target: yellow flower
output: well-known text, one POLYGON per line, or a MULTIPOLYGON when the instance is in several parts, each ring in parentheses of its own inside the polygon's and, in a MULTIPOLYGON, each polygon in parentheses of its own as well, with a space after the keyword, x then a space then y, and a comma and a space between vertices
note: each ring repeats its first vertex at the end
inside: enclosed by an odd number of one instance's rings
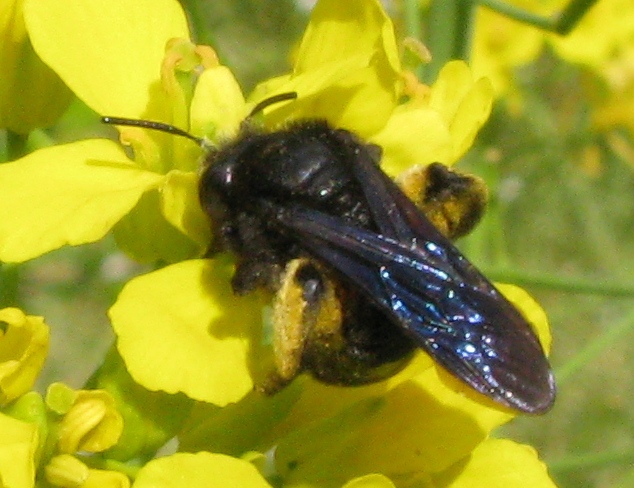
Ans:
POLYGON ((238 298, 233 295, 230 285, 232 262, 218 258, 213 260, 191 260, 176 264, 132 280, 127 284, 109 313, 117 338, 117 347, 134 379, 151 390, 162 390, 170 393, 183 392, 192 398, 223 406, 241 398, 254 387, 247 361, 253 340, 261 328, 261 309, 264 304, 256 294, 238 298))
MULTIPOLYGON (((24 261, 66 244, 76 245, 97 240, 113 229, 119 245, 139 259, 174 261, 202 253, 209 241, 208 225, 196 200, 196 172, 200 149, 189 140, 127 127, 120 137, 134 149, 133 161, 117 143, 102 139, 91 140, 43 149, 0 168, 0 204, 4 210, 0 228, 0 258, 4 261, 24 261)), ((226 69, 219 67, 212 50, 190 44, 184 14, 174 0, 126 2, 93 0, 81 3, 28 0, 25 5, 25 18, 33 46, 40 56, 86 104, 101 114, 163 120, 188 128, 190 104, 197 126, 205 125, 197 101, 210 102, 208 92, 235 82, 226 69), (192 95, 188 86, 199 66, 206 68, 192 95)), ((214 126, 219 133, 236 122, 235 114, 206 106, 207 111, 221 121, 214 126)), ((237 103, 244 118, 246 111, 241 95, 237 103)))
POLYGON ((570 62, 587 66, 601 76, 608 64, 622 56, 625 52, 631 48, 634 41, 634 5, 627 0, 601 0, 592 7, 569 34, 565 36, 550 35, 548 41, 562 58, 570 62))
MULTIPOLYGON (((179 435, 180 448, 195 451, 197 442, 207 449, 237 456, 276 448, 275 473, 286 484, 317 483, 390 486, 385 477, 364 475, 379 472, 397 483, 408 477, 428 480, 467 458, 493 428, 512 416, 452 378, 421 353, 404 372, 384 382, 358 389, 329 387, 301 377, 282 393, 268 399, 252 393, 252 369, 262 341, 262 308, 267 298, 258 293, 236 298, 229 287, 233 264, 226 256, 180 262, 129 281, 110 312, 120 354, 133 378, 148 389, 176 393, 209 403, 199 408, 209 415, 204 427, 215 434, 195 437, 193 427, 179 435)), ((319 117, 383 146, 385 167, 392 175, 410 166, 438 160, 451 164, 465 152, 490 112, 492 92, 487 80, 477 80, 463 63, 449 63, 431 88, 420 84, 401 68, 392 24, 376 0, 321 0, 315 8, 292 73, 259 84, 246 103, 231 73, 217 63, 211 52, 188 42, 184 17, 175 1, 88 0, 84 2, 27 0, 27 23, 35 49, 87 105, 102 114, 167 121, 218 141, 234 134, 252 106, 273 95, 296 91, 298 100, 269 107, 261 117, 264 125, 272 128, 289 120, 319 117), (202 71, 192 92, 188 89, 197 69, 202 71)), ((196 201, 196 158, 201 153, 191 141, 132 128, 121 129, 121 139, 131 144, 136 158, 131 161, 117 144, 101 140, 86 141, 39 151, 20 161, 0 167, 0 206, 9 209, 9 217, 0 223, 0 258, 16 261, 27 259, 65 244, 78 244, 98 239, 113 228, 120 245, 139 258, 176 261, 199 254, 209 241, 207 223, 196 201), (38 171, 45 161, 47 172, 38 171)), ((170 483, 195 487, 213 478, 234 486, 268 486, 250 463, 223 455, 204 453, 177 454, 149 462, 134 482, 139 487, 170 483)))
POLYGON ((384 149, 382 167, 386 172, 395 175, 415 165, 426 165, 433 162, 440 161, 448 165, 453 164, 461 158, 472 144, 479 129, 486 121, 490 113, 493 95, 489 79, 475 77, 467 65, 459 60, 449 63, 442 68, 437 79, 431 87, 423 91, 415 90, 415 95, 406 103, 397 106, 382 130, 370 139, 384 149))
MULTIPOLYGON (((392 487, 382 476, 365 479, 368 473, 381 473, 399 486, 423 480, 431 487, 449 487, 448 481, 457 476, 465 486, 504 486, 510 471, 503 469, 495 471, 496 457, 491 450, 483 450, 486 454, 478 457, 481 466, 487 463, 486 482, 482 482, 473 466, 474 452, 479 454, 493 429, 511 419, 513 415, 470 389, 436 365, 432 367, 426 355, 420 354, 408 368, 388 381, 363 387, 348 388, 325 385, 308 378, 301 378, 285 391, 267 400, 252 396, 219 411, 204 409, 190 419, 190 427, 179 434, 182 450, 207 449, 237 455, 256 446, 262 449, 275 446, 275 473, 286 485, 342 486, 345 482, 392 487)), ((497 447, 510 459, 516 459, 513 469, 526 474, 535 487, 553 487, 541 462, 526 448, 508 442, 497 447)), ((518 288, 506 285, 499 287, 525 314, 536 327, 545 348, 549 349, 550 337, 544 313, 528 295, 518 288)), ((515 476, 517 481, 508 485, 522 487, 522 475, 515 476)))
MULTIPOLYGON (((513 68, 532 62, 548 43, 561 58, 569 62, 586 66, 602 78, 609 77, 608 66, 627 56, 634 40, 634 9, 632 3, 627 0, 601 0, 589 9, 570 33, 564 36, 550 33, 528 25, 512 20, 486 8, 478 8, 473 53, 474 70, 477 75, 490 77, 498 95, 517 97, 513 79, 513 68)), ((513 0, 515 6, 546 17, 555 15, 569 3, 558 0, 545 0, 538 2, 527 0, 513 0)))
MULTIPOLYGON (((365 135, 369 141, 382 145, 388 171, 396 172, 415 163, 423 164, 438 160, 451 163, 463 154, 488 116, 493 95, 485 79, 474 81, 464 62, 449 64, 426 96, 420 96, 403 105, 397 103, 405 88, 391 22, 375 2, 347 2, 345 6, 324 0, 318 4, 302 42, 296 67, 291 74, 265 82, 255 89, 254 100, 292 91, 298 92, 298 101, 270 108, 266 123, 319 116, 365 135), (339 48, 353 44, 354 50, 339 48)), ((181 391, 193 398, 221 405, 240 400, 253 386, 247 358, 253 356, 260 337, 262 298, 256 294, 238 298, 232 295, 229 283, 231 264, 219 259, 205 260, 183 262, 130 281, 109 313, 118 339, 118 347, 133 377, 146 387, 171 392, 181 391)))
POLYGON ((63 415, 58 432, 58 450, 62 453, 74 453, 78 451, 101 452, 115 445, 119 439, 123 430, 123 418, 116 408, 114 399, 108 392, 101 390, 74 390, 61 383, 53 383, 48 389, 46 399, 47 406, 59 415, 63 415))
MULTIPOLYGON (((634 134, 634 92, 634 45, 626 57, 611 64, 607 67, 606 72, 610 78, 605 82, 610 89, 595 101, 595 109, 592 114, 592 120, 595 127, 600 131, 607 131, 611 129, 622 127, 628 130, 630 134, 634 134)), ((629 142, 623 140, 624 146, 630 148, 621 153, 624 160, 634 163, 629 142)), ((613 149, 619 148, 615 143, 613 149)))
POLYGON ((52 486, 64 488, 129 488, 130 484, 129 480, 124 474, 114 471, 91 469, 78 459, 68 454, 62 454, 52 458, 44 468, 44 472, 46 479, 52 486))
POLYGON ((342 4, 326 1, 318 2, 312 13, 310 22, 303 37, 292 73, 265 82, 256 87, 252 98, 259 99, 280 93, 295 92, 299 95, 297 101, 279 109, 269 118, 268 123, 273 125, 290 119, 321 118, 328 120, 333 126, 351 130, 364 137, 369 138, 383 127, 391 115, 402 92, 401 69, 396 42, 391 22, 383 10, 373 1, 365 8, 356 0, 342 4))
POLYGON ((8 403, 31 389, 40 371, 48 352, 49 338, 49 330, 42 317, 25 315, 21 310, 14 308, 0 309, 0 405, 8 403))
MULTIPOLYGON (((429 479, 464 461, 485 440, 493 428, 511 419, 512 415, 455 380, 421 353, 405 371, 385 382, 361 388, 341 388, 319 384, 309 378, 299 378, 288 389, 267 400, 250 393, 253 381, 249 370, 261 336, 263 298, 256 294, 238 298, 232 294, 229 282, 233 265, 224 255, 210 260, 185 261, 129 281, 109 313, 118 339, 118 348, 134 378, 148 388, 176 392, 225 408, 202 407, 179 436, 181 449, 218 451, 237 456, 250 449, 276 448, 276 474, 287 484, 341 485, 347 483, 391 485, 381 476, 364 479, 365 474, 378 472, 400 481, 409 477, 429 479)), ((302 42, 297 67, 291 74, 265 82, 256 88, 252 101, 288 91, 298 92, 298 101, 268 109, 264 123, 272 125, 288 120, 318 116, 362 134, 383 147, 385 165, 393 174, 413 164, 440 160, 451 164, 466 151, 490 111, 492 92, 486 80, 476 80, 464 63, 449 63, 431 88, 413 85, 399 67, 389 21, 374 2, 348 2, 320 1, 302 42), (379 108, 376 117, 368 115, 368 90, 374 90, 379 108), (354 40, 355 54, 338 48, 354 40), (403 93, 413 95, 404 105, 398 102, 403 93), (368 84, 358 75, 360 70, 368 76, 368 84), (349 19, 365 19, 367 25, 349 19)), ((537 327, 546 349, 550 340, 543 312, 520 291, 504 290, 537 327)))
POLYGON ((634 86, 634 5, 626 0, 603 0, 595 5, 568 36, 562 37, 551 36, 549 41, 560 56, 568 61, 586 66, 599 78, 606 89, 599 93, 594 92, 589 98, 594 107, 592 115, 594 125, 597 129, 605 131, 612 128, 625 127, 630 133, 634 133, 634 116, 632 118, 634 86))
POLYGON ((58 76, 46 65, 38 57, 34 52, 27 34, 23 14, 24 0, 1 0, 0 5, 0 74, 0 128, 6 128, 17 133, 26 134, 35 128, 49 126, 60 116, 67 107, 71 99, 71 93, 58 76))

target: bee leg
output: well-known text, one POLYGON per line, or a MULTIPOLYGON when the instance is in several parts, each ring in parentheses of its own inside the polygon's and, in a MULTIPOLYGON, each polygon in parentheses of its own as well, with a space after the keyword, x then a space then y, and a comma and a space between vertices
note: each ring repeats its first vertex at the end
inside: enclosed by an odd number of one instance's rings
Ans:
POLYGON ((427 166, 416 166, 398 176, 396 181, 400 188, 446 237, 453 240, 468 234, 476 225, 484 213, 487 204, 488 194, 484 181, 478 177, 458 172, 440 163, 433 163, 427 166))
POLYGON ((291 382, 304 368, 303 359, 311 340, 326 340, 324 336, 341 338, 341 330, 342 314, 339 302, 335 295, 334 285, 310 260, 301 258, 290 261, 287 265, 273 304, 273 341, 275 370, 263 384, 257 386, 258 390, 266 394, 273 394, 291 382))

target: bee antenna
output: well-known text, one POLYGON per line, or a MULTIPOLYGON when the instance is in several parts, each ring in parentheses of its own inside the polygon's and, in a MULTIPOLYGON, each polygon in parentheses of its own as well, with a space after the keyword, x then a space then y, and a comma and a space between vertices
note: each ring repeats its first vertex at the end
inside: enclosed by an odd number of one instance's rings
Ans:
POLYGON ((185 137, 195 142, 202 147, 206 147, 208 144, 204 138, 197 137, 179 128, 172 125, 160 122, 138 119, 132 119, 117 117, 105 116, 101 118, 102 123, 114 125, 131 126, 145 128, 165 132, 179 136, 185 137))
MULTIPOLYGON (((185 137, 195 142, 201 147, 206 148, 210 146, 207 139, 195 136, 179 128, 172 125, 160 122, 138 119, 132 119, 120 117, 107 116, 103 116, 100 121, 105 124, 138 127, 165 132, 175 135, 185 137)), ((297 99, 297 92, 288 92, 272 96, 263 100, 256 105, 250 113, 247 119, 251 118, 261 112, 266 108, 274 104, 285 101, 297 99)))
POLYGON ((276 95, 270 97, 263 100, 256 105, 252 110, 247 118, 248 119, 256 115, 261 112, 268 107, 274 104, 285 101, 297 99, 298 95, 296 92, 287 92, 276 95))

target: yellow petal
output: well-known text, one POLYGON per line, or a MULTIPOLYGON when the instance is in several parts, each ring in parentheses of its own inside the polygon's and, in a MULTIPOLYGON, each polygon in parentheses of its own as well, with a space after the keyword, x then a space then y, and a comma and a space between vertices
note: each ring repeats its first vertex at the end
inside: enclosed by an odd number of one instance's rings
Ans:
POLYGON ((360 55, 320 66, 309 72, 293 77, 270 80, 258 86, 250 100, 256 103, 276 94, 294 92, 298 94, 298 99, 290 103, 274 105, 271 116, 265 120, 267 124, 274 127, 290 119, 318 118, 326 120, 336 127, 346 128, 366 137, 381 129, 394 109, 396 102, 396 78, 382 71, 377 64, 367 65, 367 59, 360 55), (367 100, 373 100, 370 105, 367 100))
POLYGON ((276 465, 287 483, 308 482, 313 483, 343 481, 369 473, 381 473, 393 479, 416 473, 431 473, 445 469, 464 457, 488 435, 484 423, 471 415, 471 402, 452 392, 443 396, 439 396, 419 380, 404 383, 382 396, 365 399, 327 419, 315 422, 295 431, 280 441, 276 451, 276 465))
POLYGON ((300 379, 296 379, 294 384, 301 381, 301 395, 291 410, 275 430, 275 436, 279 437, 285 435, 294 430, 302 428, 309 423, 325 419, 332 416, 334 412, 340 411, 353 405, 361 400, 381 395, 407 381, 418 376, 424 371, 431 368, 433 370, 433 362, 427 354, 416 354, 408 366, 402 371, 385 381, 352 388, 324 384, 307 376, 300 379))
POLYGON ((129 479, 121 472, 91 469, 78 459, 68 454, 61 454, 53 457, 44 468, 44 474, 48 482, 55 487, 107 488, 129 488, 130 484, 129 479))
POLYGON ((309 23, 302 40, 294 70, 295 75, 313 70, 320 66, 335 61, 362 56, 366 59, 366 66, 369 59, 376 55, 378 49, 382 49, 387 53, 389 63, 396 71, 400 71, 400 63, 391 21, 384 11, 379 2, 375 0, 351 0, 344 2, 333 0, 321 0, 313 9, 309 23))
POLYGON ((435 162, 449 163, 453 154, 452 139, 448 127, 438 112, 425 106, 411 102, 400 106, 396 109, 383 129, 377 134, 371 138, 372 142, 382 147, 383 153, 381 168, 390 175, 394 176, 408 169, 414 165, 425 165, 435 162))
POLYGON ((87 479, 89 472, 88 467, 78 459, 68 454, 62 454, 53 457, 45 466, 44 473, 46 480, 54 486, 61 487, 78 486, 82 486, 83 482, 87 479))
MULTIPOLYGON (((634 119, 632 115, 634 111, 634 69, 634 44, 629 51, 628 56, 610 66, 606 72, 611 88, 607 97, 598 102, 592 114, 593 125, 597 131, 606 133, 612 150, 616 152, 621 159, 632 164, 634 158, 628 137, 614 128, 623 127, 628 130, 630 134, 634 132, 634 119)), ((602 154, 597 145, 588 147, 583 155, 585 170, 597 174, 603 167, 600 159, 602 154)))
POLYGON ((451 468, 437 478, 434 486, 441 486, 445 488, 472 488, 476 487, 497 488, 557 488, 550 478, 545 465, 539 460, 535 451, 532 447, 520 444, 504 439, 488 439, 476 448, 466 462, 451 468))
POLYGON ((160 192, 162 212, 168 222, 199 245, 201 253, 206 251, 210 247, 211 237, 209 220, 201 208, 198 198, 198 175, 194 173, 187 173, 174 170, 168 173, 160 192))
POLYGON ((452 162, 459 160, 473 144, 475 138, 480 129, 487 121, 491 111, 493 99, 493 89, 489 80, 484 77, 472 82, 472 86, 463 99, 455 114, 450 126, 450 130, 452 137, 453 147, 452 162))
MULTIPOLYGON (((176 183, 173 187, 169 187, 165 200, 161 191, 150 191, 143 194, 135 207, 118 222, 112 231, 118 247, 138 262, 147 263, 163 262, 168 263, 176 262, 193 257, 200 256, 202 243, 198 244, 191 239, 177 228, 185 225, 184 219, 188 218, 196 210, 183 207, 184 201, 196 198, 196 193, 188 195, 183 194, 184 187, 179 187, 177 179, 171 183, 176 183), (164 213, 168 215, 175 225, 168 221, 164 213), (170 209, 167 205, 174 205, 170 209)), ((163 184, 172 177, 167 175, 163 179, 163 184)), ((196 239, 200 241, 202 236, 197 235, 196 239)))
POLYGON ((462 61, 454 61, 446 64, 441 70, 431 89, 429 104, 430 108, 435 109, 446 123, 452 136, 453 152, 451 160, 445 163, 452 163, 459 159, 471 145, 478 131, 489 116, 493 100, 493 91, 489 81, 483 78, 475 80, 470 68, 462 61))
POLYGON ((204 70, 198 79, 195 89, 190 110, 190 128, 193 134, 204 135, 217 141, 236 134, 242 121, 248 114, 243 94, 237 81, 229 69, 223 66, 219 66, 204 70))
POLYGON ((60 425, 58 445, 60 452, 71 453, 78 451, 101 452, 115 445, 121 435, 123 428, 123 418, 116 408, 114 398, 105 390, 79 390, 72 406, 64 416, 60 425))
POLYGON ((0 413, 0 457, 0 482, 3 487, 32 488, 35 480, 35 459, 38 442, 37 426, 17 420, 0 413))
POLYGON ((475 80, 470 70, 464 62, 454 61, 444 66, 427 97, 415 98, 396 108, 384 128, 370 139, 384 149, 382 168, 391 175, 395 175, 409 168, 414 164, 426 165, 432 162, 441 162, 445 164, 453 164, 462 156, 471 145, 478 131, 488 118, 493 100, 493 91, 487 79, 475 80))
POLYGON ((89 469, 88 477, 84 483, 83 483, 81 488, 130 488, 130 481, 123 473, 116 471, 89 469))
MULTIPOLYGON (((412 380, 418 387, 434 398, 446 408, 451 409, 457 415, 464 415, 475 428, 479 432, 485 433, 487 435, 495 428, 511 420, 515 415, 491 400, 476 392, 470 387, 466 385, 438 365, 436 367, 425 371, 412 380)), ((438 429, 437 435, 443 435, 444 426, 440 423, 430 425, 431 430, 438 429)), ((462 440, 473 446, 476 439, 466 436, 462 440)))
POLYGON ((3 210, 3 217, 0 223, 0 259, 9 262, 24 261, 65 245, 77 245, 99 240, 111 229, 113 225, 133 208, 143 193, 159 184, 163 177, 157 174, 140 170, 128 160, 121 147, 109 140, 87 140, 80 142, 47 148, 33 153, 20 160, 0 166, 0 206, 3 210))
MULTIPOLYGON (((277 435, 271 432, 287 415, 301 392, 301 380, 295 382, 274 395, 268 397, 252 391, 239 401, 221 408, 207 403, 197 402, 187 420, 187 424, 178 431, 179 449, 186 452, 205 451, 215 452, 244 457, 244 453, 265 446, 270 446, 276 443, 277 435)), ((253 453, 251 461, 258 464, 263 461, 261 454, 253 453)))
MULTIPOLYGON (((393 92, 385 89, 385 83, 379 78, 373 67, 355 67, 344 73, 342 77, 329 82, 329 77, 339 75, 335 72, 329 72, 330 66, 325 69, 316 70, 308 75, 295 78, 281 88, 278 93, 297 92, 301 98, 275 113, 268 123, 274 126, 285 119, 293 119, 314 118, 327 120, 332 126, 353 131, 363 137, 368 137, 380 130, 385 124, 394 110, 396 98, 393 92), (373 104, 368 104, 367 100, 372 100, 373 104)), ((342 68, 342 66, 334 66, 331 68, 342 68)))
POLYGON ((247 488, 270 488, 270 486, 258 472, 253 465, 245 461, 220 454, 201 452, 195 454, 179 453, 154 460, 145 465, 139 472, 134 483, 134 488, 153 488, 157 487, 166 488, 205 488, 209 487, 226 488, 242 487, 247 488))
POLYGON ((324 118, 334 126, 349 129, 365 137, 381 130, 396 104, 401 88, 400 63, 391 21, 377 1, 356 0, 345 2, 326 0, 318 3, 312 13, 310 22, 302 41, 297 60, 292 76, 269 80, 255 89, 258 98, 250 97, 256 102, 267 96, 287 92, 296 92, 299 100, 276 109, 269 123, 275 125, 288 118, 324 118))
POLYGON ((183 262, 131 280, 124 288, 109 313, 118 341, 118 348, 134 380, 151 390, 162 390, 169 393, 182 392, 192 398, 223 406, 241 399, 253 386, 247 363, 250 341, 254 329, 261 329, 261 305, 256 296, 234 297, 229 284, 232 266, 226 261, 218 258, 213 260, 195 260, 183 262))
POLYGON ((78 2, 71 0, 26 0, 24 9, 27 28, 35 50, 46 63, 53 68, 78 97, 98 113, 127 117, 156 119, 160 112, 157 107, 149 108, 149 104, 158 93, 161 66, 167 41, 172 38, 189 38, 188 29, 183 11, 175 0, 95 0, 78 2))
POLYGON ((526 291, 521 288, 514 285, 495 283, 500 292, 518 308, 533 328, 539 339, 547 355, 550 351, 552 342, 552 337, 548 319, 544 310, 526 291))
POLYGON ((44 322, 42 317, 32 316, 27 316, 20 310, 16 308, 5 308, 0 311, 0 405, 10 402, 31 389, 42 367, 47 355, 49 343, 49 328, 44 322))

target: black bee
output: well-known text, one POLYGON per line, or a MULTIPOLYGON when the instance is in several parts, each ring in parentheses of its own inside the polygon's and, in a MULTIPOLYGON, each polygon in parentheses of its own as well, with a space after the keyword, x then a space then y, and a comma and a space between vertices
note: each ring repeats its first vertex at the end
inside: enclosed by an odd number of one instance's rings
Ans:
MULTIPOLYGON (((385 379, 404 367, 419 346, 456 377, 502 405, 528 413, 543 413, 552 406, 555 394, 554 378, 537 337, 524 316, 453 246, 451 240, 471 230, 484 209, 485 188, 477 178, 455 172, 436 162, 402 183, 410 197, 380 169, 381 148, 365 142, 350 131, 334 128, 322 120, 302 120, 274 132, 257 128, 249 116, 236 139, 208 152, 198 186, 201 206, 209 216, 215 232, 214 250, 229 249, 238 256, 232 287, 238 295, 262 287, 275 292, 273 311, 276 372, 259 388, 272 394, 304 370, 327 384, 360 385, 385 379)), ((252 116, 272 104, 293 98, 296 94, 286 94, 266 100, 252 111, 252 116)), ((201 141, 175 128, 141 121, 143 125, 180 134, 201 141)), ((129 124, 134 121, 107 119, 108 123, 129 124)))

